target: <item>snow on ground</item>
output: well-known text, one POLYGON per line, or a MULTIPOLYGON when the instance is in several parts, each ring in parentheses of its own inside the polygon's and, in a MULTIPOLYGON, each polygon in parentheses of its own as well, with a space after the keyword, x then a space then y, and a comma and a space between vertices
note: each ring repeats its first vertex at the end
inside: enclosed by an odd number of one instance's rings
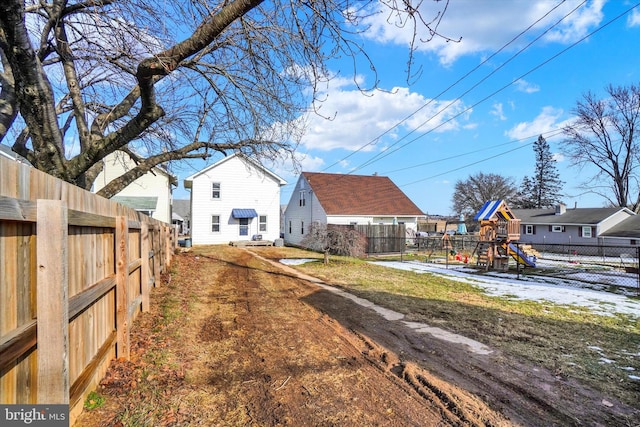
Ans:
POLYGON ((578 306, 587 308, 596 314, 609 315, 616 313, 625 314, 640 318, 640 301, 623 295, 600 291, 583 286, 577 281, 569 281, 565 279, 556 279, 547 277, 536 279, 529 277, 518 280, 516 274, 502 273, 490 276, 473 274, 476 270, 465 267, 451 267, 447 269, 439 265, 412 261, 403 262, 378 261, 373 263, 381 266, 423 273, 431 273, 474 285, 481 288, 489 295, 548 302, 565 306, 578 306))
MULTIPOLYGON (((519 279, 515 274, 495 272, 488 274, 478 275, 477 270, 463 266, 452 266, 445 268, 440 265, 411 261, 406 262, 386 261, 371 262, 386 267, 422 273, 429 273, 464 282, 481 288, 489 295, 548 302, 560 305, 585 307, 597 314, 603 315, 624 314, 640 319, 640 300, 630 298, 626 296, 594 289, 593 285, 586 285, 582 282, 545 277, 528 277, 519 279)), ((403 314, 379 306, 365 299, 356 296, 338 288, 319 283, 322 288, 352 300, 358 304, 371 309, 390 321, 402 322, 406 326, 420 333, 426 333, 440 339, 464 345, 469 351, 480 354, 490 354, 493 350, 482 343, 424 323, 406 321, 403 314)), ((596 346, 587 347, 598 353, 600 364, 616 364, 615 356, 640 357, 640 353, 634 350, 630 353, 625 350, 619 355, 606 355, 602 349, 596 346)), ((319 260, 314 259, 281 259, 281 264, 296 265, 319 260)), ((640 381, 640 376, 633 373, 627 375, 631 381, 640 381)), ((633 372, 635 368, 627 366, 618 366, 621 370, 633 372)))
MULTIPOLYGON (((476 269, 462 266, 450 266, 446 268, 439 264, 426 263, 417 261, 373 261, 374 264, 390 268, 412 271, 419 273, 431 273, 474 285, 481 288, 488 295, 547 302, 565 306, 577 306, 587 308, 596 314, 605 315, 611 315, 618 313, 640 318, 640 300, 630 298, 627 296, 599 290, 597 286, 587 285, 580 281, 547 277, 522 276, 519 280, 516 274, 511 273, 493 272, 489 274, 478 275, 476 269)), ((319 260, 315 259, 284 259, 279 261, 284 264, 295 265, 319 260)), ((610 279, 603 278, 602 283, 607 284, 610 279)))

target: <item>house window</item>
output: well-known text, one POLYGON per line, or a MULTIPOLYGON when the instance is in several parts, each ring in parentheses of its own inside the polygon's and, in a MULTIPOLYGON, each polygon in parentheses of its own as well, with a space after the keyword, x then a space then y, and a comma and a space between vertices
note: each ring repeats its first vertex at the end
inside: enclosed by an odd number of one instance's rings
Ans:
POLYGON ((300 194, 299 205, 301 207, 306 205, 305 193, 304 191, 300 191, 299 196, 300 194))
POLYGON ((267 216, 265 215, 260 215, 259 218, 259 231, 262 232, 266 232, 267 230, 267 216))
POLYGON ((288 226, 289 234, 293 233, 292 232, 292 222, 290 219, 288 226))
POLYGON ((552 225, 550 231, 555 233, 559 233, 564 232, 564 226, 558 225, 552 225))
POLYGON ((211 227, 211 231, 215 233, 220 232, 220 216, 218 215, 212 215, 211 227))
POLYGON ((214 182, 213 184, 212 182, 212 199, 220 199, 220 192, 221 184, 219 183, 214 182))
POLYGON ((304 235, 304 221, 301 221, 301 234, 304 235))
POLYGON ((531 235, 535 234, 535 226, 531 225, 525 225, 525 234, 527 235, 531 235))
POLYGON ((592 227, 588 226, 583 226, 581 230, 582 237, 589 238, 593 237, 592 234, 592 227))
POLYGON ((630 241, 630 245, 635 246, 637 245, 637 240, 635 239, 631 239, 630 241))
POLYGON ((249 234, 249 218, 239 218, 239 235, 242 236, 248 236, 249 234))

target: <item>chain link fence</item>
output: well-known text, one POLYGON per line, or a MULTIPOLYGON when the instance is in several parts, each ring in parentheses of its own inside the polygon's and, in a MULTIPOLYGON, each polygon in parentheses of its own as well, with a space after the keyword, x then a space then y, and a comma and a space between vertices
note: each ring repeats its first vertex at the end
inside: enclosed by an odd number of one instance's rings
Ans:
MULTIPOLYGON (((627 289, 635 294, 640 293, 640 246, 628 246, 552 244, 532 245, 513 242, 517 247, 535 258, 535 268, 527 267, 517 263, 513 258, 509 262, 509 270, 519 275, 536 276, 543 278, 553 278, 565 281, 580 282, 596 288, 623 292, 627 289)), ((393 246, 402 250, 387 255, 398 255, 404 260, 413 260, 451 265, 466 264, 471 267, 476 266, 479 236, 469 235, 447 235, 397 239, 393 246)), ((370 242, 370 247, 390 247, 380 242, 370 242)), ((369 257, 380 253, 368 252, 369 257)))

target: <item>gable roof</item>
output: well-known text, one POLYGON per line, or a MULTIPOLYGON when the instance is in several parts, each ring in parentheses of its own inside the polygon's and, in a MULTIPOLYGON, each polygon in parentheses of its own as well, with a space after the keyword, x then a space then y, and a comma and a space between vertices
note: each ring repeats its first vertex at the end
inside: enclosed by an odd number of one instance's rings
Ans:
POLYGON ((616 213, 623 211, 627 213, 631 216, 634 213, 627 208, 615 207, 609 208, 580 208, 568 209, 560 215, 556 215, 555 209, 514 209, 513 211, 515 216, 521 219, 521 224, 545 224, 568 225, 584 225, 588 224, 595 225, 607 219, 616 213))
POLYGON ((632 215, 619 223, 615 225, 601 234, 601 236, 606 237, 636 238, 640 238, 640 215, 632 215))
POLYGON ((30 164, 25 158, 21 156, 16 153, 9 147, 5 145, 0 144, 0 156, 3 156, 9 159, 16 161, 20 163, 30 164))
POLYGON ((423 212, 387 177, 358 175, 303 172, 302 175, 313 191, 327 215, 355 215, 398 216, 424 216, 423 212))
POLYGON ((474 217, 474 220, 479 221, 483 221, 485 220, 490 221, 499 219, 508 220, 514 219, 515 217, 511 210, 508 206, 504 200, 494 200, 485 202, 484 204, 478 212, 474 217))
POLYGON ((173 212, 176 213, 183 218, 190 218, 191 214, 191 207, 190 205, 191 201, 183 199, 173 199, 173 212))
POLYGON ((234 158, 236 158, 262 171, 265 175, 269 176, 282 186, 288 183, 280 177, 266 168, 258 162, 239 152, 237 152, 229 156, 227 156, 215 163, 207 167, 184 179, 184 184, 185 188, 191 188, 193 180, 197 177, 208 172, 209 171, 234 158))
MULTIPOLYGON (((107 155, 103 160, 105 167, 120 167, 123 169, 122 173, 124 174, 138 165, 143 156, 139 155, 133 150, 129 150, 129 152, 121 150, 117 150, 107 155), (130 168, 128 162, 132 163, 134 166, 130 168)), ((166 165, 162 164, 158 164, 150 169, 148 173, 154 175, 158 172, 167 177, 170 184, 174 186, 178 186, 178 179, 176 175, 169 171, 166 165)))

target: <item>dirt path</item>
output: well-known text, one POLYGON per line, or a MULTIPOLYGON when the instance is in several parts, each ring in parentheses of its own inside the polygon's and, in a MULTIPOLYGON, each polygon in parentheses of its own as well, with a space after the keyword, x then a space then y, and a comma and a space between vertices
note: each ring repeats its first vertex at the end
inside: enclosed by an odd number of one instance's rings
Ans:
POLYGON ((477 354, 464 345, 443 341, 396 321, 389 320, 370 309, 320 287, 290 269, 236 248, 226 248, 202 255, 187 254, 179 256, 171 286, 157 290, 153 313, 145 314, 136 325, 131 362, 115 362, 100 391, 108 397, 105 406, 83 413, 77 425, 140 425, 271 426, 284 425, 307 426, 403 426, 614 425, 612 415, 602 411, 602 404, 589 405, 597 396, 574 385, 562 383, 548 373, 506 361, 499 353, 477 354), (166 300, 177 297, 181 312, 167 324, 166 300), (584 410, 577 411, 579 401, 584 410))

